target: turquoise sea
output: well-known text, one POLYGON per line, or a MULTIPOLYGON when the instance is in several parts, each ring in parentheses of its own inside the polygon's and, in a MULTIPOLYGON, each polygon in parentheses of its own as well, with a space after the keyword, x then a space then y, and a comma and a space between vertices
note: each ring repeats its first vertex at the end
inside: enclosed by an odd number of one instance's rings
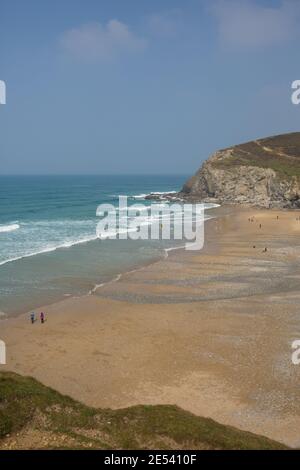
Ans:
POLYGON ((118 205, 118 195, 128 195, 128 204, 149 203, 143 197, 151 192, 162 192, 179 191, 187 176, 135 176, 0 176, 0 312, 10 315, 21 313, 42 305, 49 304, 70 295, 81 295, 89 292, 97 285, 112 279, 117 275, 163 256, 165 249, 172 246, 175 242, 118 240, 101 240, 96 237, 96 227, 99 220, 95 215, 98 204, 107 203, 118 205))

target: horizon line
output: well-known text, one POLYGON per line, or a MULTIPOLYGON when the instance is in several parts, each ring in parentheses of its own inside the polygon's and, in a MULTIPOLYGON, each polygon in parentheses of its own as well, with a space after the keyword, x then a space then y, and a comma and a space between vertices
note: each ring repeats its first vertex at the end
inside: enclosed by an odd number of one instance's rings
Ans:
POLYGON ((40 173, 34 174, 13 173, 1 174, 0 172, 0 177, 22 176, 27 177, 31 177, 35 176, 35 177, 58 176, 185 176, 191 173, 96 173, 92 174, 88 173, 40 173))

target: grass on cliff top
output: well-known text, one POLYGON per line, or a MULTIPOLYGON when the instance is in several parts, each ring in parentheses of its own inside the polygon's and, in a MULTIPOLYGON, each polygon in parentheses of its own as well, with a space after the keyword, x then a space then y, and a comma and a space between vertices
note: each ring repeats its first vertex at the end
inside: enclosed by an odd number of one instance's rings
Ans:
POLYGON ((96 409, 88 407, 43 385, 34 379, 7 372, 0 372, 0 448, 17 448, 24 447, 24 439, 27 447, 52 449, 56 448, 129 449, 189 449, 286 449, 283 445, 264 437, 219 424, 211 419, 198 417, 175 406, 168 405, 148 406, 136 406, 120 410, 96 409))
POLYGON ((255 166, 263 168, 270 168, 276 171, 279 175, 288 177, 295 176, 300 177, 300 133, 292 133, 272 137, 255 141, 249 142, 232 147, 234 153, 229 157, 225 158, 214 163, 214 166, 224 169, 233 166, 238 166, 242 165, 251 166, 255 166))

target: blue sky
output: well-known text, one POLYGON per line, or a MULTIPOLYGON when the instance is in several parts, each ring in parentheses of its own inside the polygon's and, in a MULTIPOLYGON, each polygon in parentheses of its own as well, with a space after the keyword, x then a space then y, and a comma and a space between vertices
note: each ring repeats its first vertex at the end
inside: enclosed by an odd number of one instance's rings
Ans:
POLYGON ((5 80, 7 88, 7 104, 0 106, 0 174, 147 173, 193 173, 205 158, 216 149, 267 135, 299 130, 300 108, 291 103, 291 82, 299 78, 300 2, 296 0, 159 0, 1 0, 0 35, 0 79, 5 80))

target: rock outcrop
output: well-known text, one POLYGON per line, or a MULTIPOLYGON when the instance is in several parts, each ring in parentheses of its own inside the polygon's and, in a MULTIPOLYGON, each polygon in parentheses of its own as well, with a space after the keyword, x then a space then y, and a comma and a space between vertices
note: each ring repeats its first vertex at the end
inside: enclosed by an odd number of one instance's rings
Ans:
POLYGON ((185 184, 177 197, 194 201, 225 203, 247 204, 270 208, 274 207, 283 208, 300 208, 300 132, 271 137, 250 142, 219 151, 212 155, 202 166, 185 184))

